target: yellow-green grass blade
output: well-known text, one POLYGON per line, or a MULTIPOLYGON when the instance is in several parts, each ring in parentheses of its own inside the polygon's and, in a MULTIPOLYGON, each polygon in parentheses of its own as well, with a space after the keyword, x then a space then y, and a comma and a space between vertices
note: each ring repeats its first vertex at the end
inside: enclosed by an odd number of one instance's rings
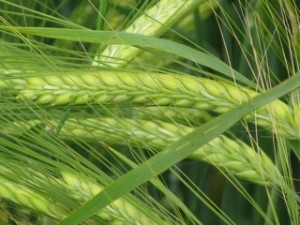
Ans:
POLYGON ((221 134, 250 112, 286 94, 292 91, 300 86, 300 73, 298 73, 276 87, 254 98, 248 102, 210 121, 184 137, 169 147, 138 166, 119 178, 109 185, 101 192, 92 199, 83 205, 58 224, 61 225, 78 224, 93 215, 99 210, 130 191, 158 175, 188 156, 202 146, 221 134))
MULTIPOLYGON (((195 62, 201 65, 214 70, 232 79, 234 76, 234 79, 244 84, 253 88, 256 88, 256 84, 217 58, 209 54, 184 45, 172 41, 161 39, 135 34, 121 32, 99 31, 71 29, 28 27, 13 27, 14 30, 22 33, 44 37, 76 41, 94 43, 126 45, 147 48, 151 48, 172 54, 195 62)), ((12 28, 8 26, 0 26, 0 30, 12 31, 12 28)))

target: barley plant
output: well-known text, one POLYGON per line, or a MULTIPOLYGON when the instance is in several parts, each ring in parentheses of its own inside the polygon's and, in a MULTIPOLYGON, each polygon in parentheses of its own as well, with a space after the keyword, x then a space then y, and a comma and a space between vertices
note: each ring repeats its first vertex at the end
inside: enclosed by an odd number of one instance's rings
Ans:
POLYGON ((63 225, 87 224, 140 225, 263 224, 267 225, 300 224, 300 175, 299 171, 300 149, 300 65, 300 14, 298 0, 173 0, 122 1, 94 0, 45 0, 0 0, 0 225, 54 224, 63 225))

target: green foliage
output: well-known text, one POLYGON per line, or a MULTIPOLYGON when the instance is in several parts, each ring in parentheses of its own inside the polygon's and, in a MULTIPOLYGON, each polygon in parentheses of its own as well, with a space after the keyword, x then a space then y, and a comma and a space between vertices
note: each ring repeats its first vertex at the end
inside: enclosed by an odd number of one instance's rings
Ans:
POLYGON ((145 225, 194 224, 299 224, 299 177, 300 143, 299 96, 300 84, 299 63, 300 47, 299 1, 235 0, 188 0, 117 1, 99 0, 79 1, 1 0, 0 6, 0 223, 5 225, 22 224, 141 224, 145 225))

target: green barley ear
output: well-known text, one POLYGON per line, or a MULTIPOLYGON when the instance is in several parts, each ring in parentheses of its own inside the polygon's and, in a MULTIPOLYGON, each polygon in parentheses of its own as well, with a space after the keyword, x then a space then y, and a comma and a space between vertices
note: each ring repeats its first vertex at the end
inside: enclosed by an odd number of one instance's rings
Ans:
POLYGON ((13 202, 17 204, 25 206, 28 208, 33 210, 44 214, 56 219, 63 219, 65 216, 64 212, 60 210, 61 206, 58 205, 49 199, 37 193, 33 190, 26 187, 20 184, 9 181, 1 177, 0 178, 0 196, 13 202))
MULTIPOLYGON (((33 189, 11 181, 0 176, 0 197, 4 198, 15 203, 26 207, 32 210, 46 215, 57 220, 61 220, 67 216, 66 210, 67 208, 51 199, 51 198, 38 193, 33 189)), ((166 225, 169 223, 159 222, 155 222, 155 219, 150 217, 140 209, 136 208, 133 204, 123 198, 121 198, 113 203, 105 209, 100 211, 97 215, 102 219, 110 222, 110 224, 127 224, 125 223, 134 224, 155 224, 159 225, 162 224, 166 225)), ((66 195, 67 195, 80 203, 83 203, 93 197, 103 189, 103 186, 92 180, 74 173, 68 172, 61 172, 62 178, 47 177, 47 181, 59 185, 66 195)), ((0 166, 2 172, 5 171, 6 175, 14 176, 11 170, 0 166)), ((32 170, 33 176, 43 177, 43 175, 32 170)))
MULTIPOLYGON (((145 120, 121 119, 101 117, 102 118, 89 118, 81 119, 69 118, 65 121, 64 125, 60 131, 60 137, 67 140, 72 140, 76 138, 83 141, 92 141, 96 140, 110 144, 118 143, 119 145, 145 147, 149 148, 162 149, 193 131, 193 128, 184 125, 165 122, 155 120, 147 121, 145 120)), ((252 148, 238 139, 233 140, 225 136, 220 136, 193 153, 190 157, 196 160, 203 161, 219 168, 224 171, 243 179, 252 182, 265 185, 277 185, 281 177, 280 173, 270 159, 261 151, 257 152, 252 148)), ((26 121, 16 122, 7 125, 0 129, 1 133, 12 133, 34 124, 36 125, 42 123, 42 121, 32 120, 26 123, 26 121)), ((56 128, 58 122, 52 120, 47 123, 56 128)), ((94 185, 89 188, 93 189, 94 185)))
MULTIPOLYGON (((132 204, 128 201, 123 198, 117 200, 108 206, 99 213, 97 215, 113 224, 133 224, 140 225, 138 224, 149 225, 167 225, 169 224, 160 220, 159 224, 154 218, 148 215, 144 214, 142 209, 138 209, 132 204)), ((92 180, 74 173, 64 171, 61 172, 63 179, 70 194, 77 200, 82 203, 87 201, 99 193, 104 187, 96 182, 92 180)))
MULTIPOLYGON (((185 14, 200 4, 203 0, 161 0, 145 12, 132 23, 124 32, 131 33, 141 34, 147 36, 156 36, 160 34, 169 27, 173 24, 185 14)), ((139 53, 140 50, 134 47, 122 45, 123 46, 115 45, 110 45, 102 52, 97 54, 92 64, 92 65, 96 66, 101 65, 107 65, 111 67, 119 67, 126 64, 139 53)))
MULTIPOLYGON (((102 140, 111 143, 116 143, 127 145, 133 145, 149 147, 153 147, 158 149, 162 149, 166 147, 170 144, 177 141, 184 136, 193 131, 193 128, 182 125, 158 121, 148 121, 124 119, 105 118, 99 119, 76 120, 72 119, 67 121, 61 131, 62 138, 72 139, 75 135, 78 137, 91 140, 102 140)), ((273 163, 263 151, 257 152, 251 147, 237 139, 233 140, 224 136, 220 136, 193 153, 190 157, 197 160, 203 161, 217 167, 238 177, 256 183, 266 185, 277 185, 281 177, 280 173, 273 163)))
POLYGON ((263 151, 256 152, 253 148, 241 141, 237 139, 231 139, 224 136, 220 136, 198 150, 191 156, 194 158, 209 163, 224 171, 226 171, 233 175, 245 180, 259 184, 270 186, 274 185, 279 187, 282 176, 279 171, 274 164, 269 158, 263 151))
MULTIPOLYGON (((108 104, 112 105, 125 104, 140 106, 169 106, 213 111, 217 113, 223 113, 243 103, 245 103, 257 95, 256 91, 243 87, 235 86, 229 83, 203 78, 186 75, 151 73, 140 72, 100 71, 83 71, 81 72, 69 72, 50 74, 46 76, 38 77, 28 77, 24 79, 26 84, 20 91, 17 99, 31 103, 45 105, 64 105, 99 104, 104 105, 108 104)), ((258 109, 255 114, 250 114, 246 116, 247 121, 255 122, 268 130, 273 131, 274 126, 279 124, 282 129, 280 131, 284 136, 290 139, 295 139, 299 138, 299 130, 293 117, 291 108, 283 102, 279 100, 275 100, 271 104, 258 109), (271 117, 277 118, 270 120, 271 117)))
MULTIPOLYGON (((199 14, 199 19, 204 21, 220 6, 220 2, 217 0, 207 0, 200 2, 199 7, 195 7, 194 13, 186 13, 186 15, 180 17, 180 20, 174 25, 175 29, 185 33, 191 33, 195 32, 195 13, 199 14)), ((144 51, 136 57, 131 60, 129 64, 126 64, 126 68, 135 68, 139 67, 146 68, 162 68, 178 59, 178 57, 174 55, 169 54, 159 51, 152 51, 151 52, 147 51, 144 51)), ((115 44, 115 48, 123 48, 123 46, 116 46, 115 44)), ((107 51, 108 47, 103 51, 107 51)), ((123 66, 122 62, 119 66, 123 66)), ((119 65, 115 64, 114 66, 116 67, 119 65)), ((103 58, 104 62, 105 60, 104 56, 103 58)), ((135 49, 138 51, 140 49, 135 49)), ((114 59, 117 60, 119 59, 114 59)), ((127 59, 122 59, 125 60, 127 59)))

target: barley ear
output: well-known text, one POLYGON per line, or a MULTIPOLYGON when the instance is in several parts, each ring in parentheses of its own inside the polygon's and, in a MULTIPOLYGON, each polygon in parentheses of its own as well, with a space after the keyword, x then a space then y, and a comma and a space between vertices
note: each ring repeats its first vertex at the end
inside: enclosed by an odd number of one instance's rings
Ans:
MULTIPOLYGON (((198 5, 202 0, 161 0, 152 7, 146 11, 139 17, 128 27, 123 32, 141 34, 147 36, 156 36, 160 34, 169 27, 177 21, 178 19, 198 5)), ((92 65, 96 66, 101 65, 107 65, 111 67, 120 67, 126 64, 139 53, 139 49, 134 47, 122 45, 110 45, 102 52, 97 54, 92 64, 92 65)))
MULTIPOLYGON (((193 131, 193 128, 184 125, 165 122, 155 120, 147 121, 143 120, 121 119, 100 117, 102 118, 87 118, 83 119, 69 118, 65 121, 64 125, 60 131, 60 137, 67 140, 72 140, 76 138, 83 141, 94 141, 92 140, 102 141, 109 144, 117 144, 150 148, 154 148, 158 150, 166 147, 170 144, 176 142, 184 136, 193 131)), ((281 174, 271 160, 267 157, 263 151, 255 151, 252 147, 237 139, 233 140, 225 136, 221 136, 214 139, 206 145, 194 152, 190 157, 196 160, 203 161, 219 168, 224 171, 248 181, 260 184, 269 185, 277 185, 281 178, 281 174)), ((13 132, 24 127, 24 123, 18 124, 16 121, 13 125, 14 129, 9 129, 10 125, 6 126, 6 130, 0 132, 13 132)), ((47 123, 54 127, 57 127, 57 122, 50 120, 47 123)), ((28 124, 33 124, 34 122, 28 120, 28 124)))
MULTIPOLYGON (((81 71, 83 72, 58 73, 40 77, 32 77, 24 79, 26 83, 20 91, 17 99, 46 105, 89 104, 112 104, 116 105, 120 104, 124 104, 148 106, 152 105, 161 106, 169 106, 213 111, 219 113, 223 113, 236 106, 249 101, 258 94, 256 91, 243 87, 235 86, 229 83, 185 75, 135 72, 105 71, 81 71)), ((275 125, 282 128, 280 131, 285 137, 292 139, 299 139, 299 128, 294 120, 291 108, 278 99, 266 106, 262 107, 255 112, 246 116, 247 121, 255 122, 259 125, 271 131, 272 131, 275 125)))
POLYGON ((0 196, 9 200, 17 204, 25 206, 33 210, 44 214, 57 219, 62 219, 66 216, 65 215, 61 210, 58 209, 62 207, 60 207, 55 203, 49 199, 24 186, 7 180, 1 177, 0 178, 0 196))
MULTIPOLYGON (((159 225, 153 218, 150 217, 145 214, 141 210, 137 208, 132 204, 123 198, 122 198, 115 201, 111 204, 102 210, 97 215, 104 219, 109 221, 114 224, 125 224, 130 223, 128 224, 159 225)), ((73 197, 80 202, 83 202, 87 201, 96 195, 104 189, 104 187, 96 182, 90 179, 83 177, 78 174, 71 173, 66 171, 61 172, 63 179, 66 184, 66 186, 73 197)), ((163 225, 167 225, 167 223, 163 223, 163 225)))
MULTIPOLYGON (((170 144, 177 141, 184 136, 193 131, 193 128, 188 127, 181 124, 176 124, 153 120, 149 121, 125 119, 105 118, 99 119, 75 120, 71 118, 69 121, 66 121, 65 126, 61 131, 62 138, 74 138, 74 135, 81 138, 92 140, 92 139, 103 140, 104 142, 115 143, 127 145, 134 145, 162 149, 166 147, 170 144)), ((190 157, 197 160, 206 162, 242 179, 262 185, 278 185, 281 175, 277 168, 265 153, 261 150, 257 152, 251 147, 238 139, 233 140, 223 135, 214 139, 209 143, 193 153, 190 157)))

